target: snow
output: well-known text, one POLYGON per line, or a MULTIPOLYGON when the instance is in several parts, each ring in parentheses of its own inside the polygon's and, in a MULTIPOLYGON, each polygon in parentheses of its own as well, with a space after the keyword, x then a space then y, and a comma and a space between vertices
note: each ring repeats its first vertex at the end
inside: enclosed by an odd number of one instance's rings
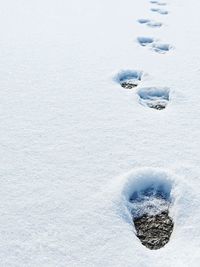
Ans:
POLYGON ((42 0, 18 1, 8 0, 0 2, 0 31, 1 35, 0 50, 1 59, 0 64, 1 75, 0 84, 0 113, 1 123, 0 134, 1 154, 0 175, 1 179, 0 220, 0 265, 8 267, 21 266, 59 267, 70 266, 128 266, 142 267, 199 266, 200 256, 200 197, 199 193, 200 179, 200 143, 199 138, 200 96, 198 90, 200 82, 200 41, 199 14, 200 2, 193 0, 167 0, 165 6, 153 4, 146 0, 100 0, 42 0), (136 235, 127 198, 149 184, 150 180, 152 185, 161 184, 171 195, 170 214, 174 221, 174 229, 169 243, 163 248, 153 251, 143 247, 136 235), (137 93, 141 88, 170 88, 170 95, 167 107, 161 111, 152 109, 141 105, 137 93), (126 90, 114 79, 123 70, 145 73, 136 89, 126 90), (137 43, 138 37, 150 37, 163 45, 167 44, 175 48, 163 53, 157 53, 149 47, 143 47, 137 43), (138 23, 139 18, 163 23, 161 27, 151 27, 138 23), (158 6, 158 10, 166 10, 170 13, 164 15, 150 10, 158 6))

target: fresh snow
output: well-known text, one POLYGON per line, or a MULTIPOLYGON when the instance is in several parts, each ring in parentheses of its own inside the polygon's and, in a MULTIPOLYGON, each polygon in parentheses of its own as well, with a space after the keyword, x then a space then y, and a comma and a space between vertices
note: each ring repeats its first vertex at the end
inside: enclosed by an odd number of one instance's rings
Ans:
MULTIPOLYGON (((0 267, 94 267, 98 266, 131 267, 198 267, 200 260, 200 137, 200 96, 199 92, 200 78, 200 37, 199 16, 200 2, 195 0, 169 0, 163 1, 133 0, 28 0, 8 0, 0 2, 0 31, 1 35, 0 50, 1 59, 0 100, 1 179, 0 220, 0 267), (150 250, 143 246, 136 236, 131 214, 133 207, 129 200, 135 193, 147 188, 160 186, 165 194, 169 195, 169 210, 174 222, 174 227, 169 244, 158 250, 150 250), (144 88, 169 88, 168 104, 164 110, 158 110, 142 105, 138 92, 143 92, 148 95, 144 88), (138 79, 138 73, 140 78, 137 87, 130 90, 120 87, 120 77, 127 79, 138 79), (141 19, 161 23, 159 27, 149 27, 137 20, 141 19), (138 43, 139 37, 146 41, 150 36, 154 42, 143 47, 138 43)), ((140 207, 135 211, 140 212, 140 207)))

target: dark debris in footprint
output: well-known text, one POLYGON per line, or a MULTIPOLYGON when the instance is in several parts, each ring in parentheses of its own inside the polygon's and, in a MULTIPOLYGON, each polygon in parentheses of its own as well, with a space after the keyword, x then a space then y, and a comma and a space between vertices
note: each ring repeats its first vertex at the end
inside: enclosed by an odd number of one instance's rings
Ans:
POLYGON ((140 240, 143 245, 150 249, 159 249, 165 246, 169 241, 173 230, 174 224, 172 219, 169 215, 169 210, 172 199, 171 198, 171 185, 163 181, 155 182, 149 183, 146 187, 142 186, 137 190, 133 192, 129 199, 131 206, 131 210, 132 218, 136 231, 136 235, 140 240))
POLYGON ((162 110, 166 108, 167 104, 166 102, 156 101, 151 103, 150 101, 147 105, 151 108, 155 109, 159 110, 162 110))
POLYGON ((134 220, 134 224, 137 232, 137 236, 140 240, 143 245, 150 249, 159 249, 164 246, 168 243, 172 232, 174 224, 168 213, 168 211, 164 211, 159 214, 153 215, 151 215, 145 214, 139 218, 135 219, 134 220))
POLYGON ((116 83, 117 81, 121 86, 122 87, 126 89, 132 89, 138 86, 142 79, 143 73, 142 71, 130 70, 124 70, 122 71, 116 75, 115 79, 116 83))
POLYGON ((135 87, 137 87, 138 84, 131 81, 125 81, 127 82, 123 82, 122 81, 121 86, 126 89, 131 89, 135 87))
POLYGON ((139 100, 142 105, 158 110, 162 110, 166 108, 168 104, 169 100, 169 97, 170 89, 166 87, 147 87, 145 88, 141 88, 138 92, 139 100))

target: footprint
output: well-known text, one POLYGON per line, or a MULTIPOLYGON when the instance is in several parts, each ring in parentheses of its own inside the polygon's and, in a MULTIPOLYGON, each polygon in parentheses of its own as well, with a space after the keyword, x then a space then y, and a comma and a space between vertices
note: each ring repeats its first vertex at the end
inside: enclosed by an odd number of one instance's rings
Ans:
POLYGON ((155 4, 161 6, 166 6, 167 4, 167 3, 154 0, 153 0, 151 1, 150 2, 150 3, 155 4))
POLYGON ((148 37, 138 37, 137 39, 138 43, 142 46, 145 46, 153 44, 154 40, 154 38, 148 37))
POLYGON ((172 186, 169 181, 156 177, 160 174, 152 173, 147 173, 145 177, 141 176, 139 182, 135 184, 135 187, 129 199, 130 209, 136 231, 136 235, 140 240, 143 245, 150 249, 158 249, 166 245, 169 241, 173 230, 174 224, 172 219, 169 215, 169 210, 172 200, 171 196, 171 192, 172 186))
POLYGON ((138 43, 142 46, 146 46, 150 47, 152 51, 162 54, 164 54, 173 48, 173 46, 169 44, 165 43, 158 42, 160 41, 158 40, 157 40, 151 37, 138 37, 137 39, 138 43))
POLYGON ((137 21, 141 24, 145 24, 150 22, 150 20, 148 19, 140 19, 137 21))
POLYGON ((152 13, 153 12, 156 12, 162 15, 167 15, 169 12, 167 10, 156 8, 151 8, 152 13))
POLYGON ((162 26, 162 23, 161 22, 157 22, 152 20, 146 19, 140 19, 137 21, 141 24, 144 24, 148 26, 153 28, 157 28, 162 26))
POLYGON ((148 26, 154 28, 158 28, 162 26, 162 23, 161 22, 151 21, 150 22, 146 24, 148 26))
POLYGON ((127 89, 131 89, 137 86, 142 79, 143 73, 142 71, 130 70, 122 70, 122 71, 118 73, 115 77, 115 81, 119 83, 123 88, 127 89))
POLYGON ((158 43, 154 43, 152 46, 152 49, 156 52, 161 53, 165 53, 172 49, 173 48, 170 44, 162 43, 156 42, 158 43))
POLYGON ((165 109, 169 101, 169 99, 170 89, 167 87, 147 87, 139 89, 137 93, 139 97, 139 102, 143 105, 147 107, 159 110, 165 109))

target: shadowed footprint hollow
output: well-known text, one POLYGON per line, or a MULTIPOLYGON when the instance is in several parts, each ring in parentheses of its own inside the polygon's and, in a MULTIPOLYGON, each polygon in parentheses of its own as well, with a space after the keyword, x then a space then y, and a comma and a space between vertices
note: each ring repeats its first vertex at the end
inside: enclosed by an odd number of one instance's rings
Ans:
POLYGON ((122 70, 122 71, 118 73, 115 77, 115 81, 119 83, 121 86, 122 87, 126 89, 133 89, 133 88, 138 86, 138 85, 141 81, 143 76, 143 72, 142 71, 132 70, 122 70))
POLYGON ((169 101, 169 99, 170 89, 167 87, 146 87, 144 88, 140 88, 137 93, 139 97, 139 102, 144 106, 158 110, 161 110, 166 108, 169 101))

